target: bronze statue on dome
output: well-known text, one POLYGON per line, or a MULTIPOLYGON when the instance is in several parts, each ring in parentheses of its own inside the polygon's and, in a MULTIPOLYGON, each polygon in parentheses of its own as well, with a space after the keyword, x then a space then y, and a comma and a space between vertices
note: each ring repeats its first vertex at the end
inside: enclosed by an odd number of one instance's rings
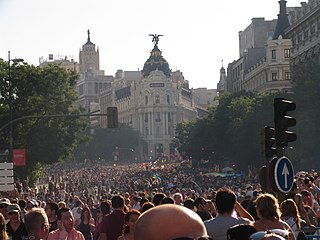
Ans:
POLYGON ((153 34, 149 34, 149 36, 152 36, 152 42, 154 42, 155 46, 157 46, 159 41, 159 37, 164 35, 153 34))

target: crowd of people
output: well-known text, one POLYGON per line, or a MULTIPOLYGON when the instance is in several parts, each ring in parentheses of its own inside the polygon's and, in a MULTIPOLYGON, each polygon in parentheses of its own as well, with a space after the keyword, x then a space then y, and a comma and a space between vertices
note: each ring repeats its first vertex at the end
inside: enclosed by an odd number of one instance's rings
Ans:
POLYGON ((17 181, 15 192, 2 194, 0 201, 0 215, 2 239, 19 240, 26 239, 35 240, 39 239, 58 240, 135 240, 152 239, 156 240, 191 239, 255 239, 302 239, 308 235, 316 234, 320 216, 319 200, 320 196, 320 177, 314 172, 297 175, 291 192, 284 197, 264 192, 256 178, 250 178, 246 175, 213 176, 210 167, 193 168, 188 163, 170 163, 160 160, 146 164, 137 163, 120 165, 89 162, 76 164, 72 163, 57 164, 46 169, 36 187, 30 188, 17 181))

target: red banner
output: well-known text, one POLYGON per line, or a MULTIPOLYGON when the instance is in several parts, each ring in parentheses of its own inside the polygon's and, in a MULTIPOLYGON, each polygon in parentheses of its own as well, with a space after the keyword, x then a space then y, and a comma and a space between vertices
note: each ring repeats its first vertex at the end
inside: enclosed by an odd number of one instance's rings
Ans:
POLYGON ((25 166, 26 164, 26 149, 13 149, 13 162, 14 166, 25 166))

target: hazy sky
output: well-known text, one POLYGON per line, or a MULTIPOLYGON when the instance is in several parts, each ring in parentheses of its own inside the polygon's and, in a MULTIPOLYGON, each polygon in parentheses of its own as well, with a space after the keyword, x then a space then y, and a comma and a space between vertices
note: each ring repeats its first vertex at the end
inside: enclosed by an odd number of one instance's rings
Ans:
MULTIPOLYGON (((28 63, 38 65, 40 57, 48 58, 48 54, 72 56, 78 63, 79 59, 79 50, 87 40, 87 30, 90 29, 91 35, 91 41, 99 47, 100 55, 100 67, 107 75, 114 75, 117 69, 129 70, 141 70, 153 47, 152 39, 147 34, 162 34, 158 46, 172 70, 180 70, 193 88, 203 87, 216 88, 219 78, 219 72, 223 61, 224 66, 238 58, 238 32, 245 29, 254 17, 263 17, 267 20, 271 20, 277 17, 279 10, 278 0, 200 0, 194 1, 186 0, 59 0, 0 0, 0 58, 7 60, 9 49, 11 53, 11 58, 23 58, 28 63)), ((288 0, 287 6, 299 6, 302 0, 288 0)))

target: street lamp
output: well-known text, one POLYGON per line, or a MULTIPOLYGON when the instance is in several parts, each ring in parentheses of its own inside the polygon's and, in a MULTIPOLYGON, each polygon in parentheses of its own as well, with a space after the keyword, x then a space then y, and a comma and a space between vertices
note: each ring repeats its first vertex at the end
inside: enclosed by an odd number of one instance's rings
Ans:
MULTIPOLYGON (((8 97, 9 103, 9 107, 10 123, 13 119, 13 93, 11 77, 11 61, 14 63, 23 62, 24 60, 20 58, 11 59, 10 56, 10 51, 8 51, 8 91, 9 95, 8 97)), ((9 143, 9 155, 12 162, 13 160, 13 126, 14 125, 10 124, 9 143)))

